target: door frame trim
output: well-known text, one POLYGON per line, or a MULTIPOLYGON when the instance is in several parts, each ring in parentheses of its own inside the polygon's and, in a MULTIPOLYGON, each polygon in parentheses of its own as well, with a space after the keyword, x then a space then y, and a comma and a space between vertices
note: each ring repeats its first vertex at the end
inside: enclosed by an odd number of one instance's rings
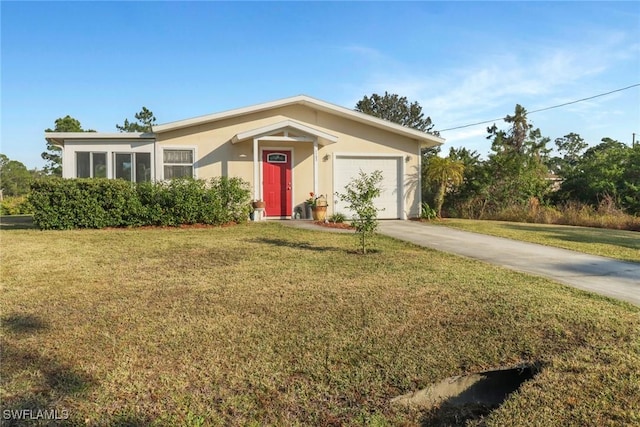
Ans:
POLYGON ((260 199, 264 201, 264 184, 263 165, 264 151, 276 151, 289 152, 290 158, 291 180, 292 184, 291 193, 291 216, 271 216, 270 218, 288 219, 293 218, 295 205, 294 202, 295 186, 294 149, 293 147, 261 146, 259 149, 259 170, 260 182, 259 189, 260 199))

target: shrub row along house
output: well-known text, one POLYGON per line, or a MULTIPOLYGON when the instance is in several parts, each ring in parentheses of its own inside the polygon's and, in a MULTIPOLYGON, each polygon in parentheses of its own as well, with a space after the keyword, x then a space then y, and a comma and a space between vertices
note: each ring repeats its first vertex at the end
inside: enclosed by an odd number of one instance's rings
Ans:
POLYGON ((289 218, 305 212, 304 203, 310 192, 327 195, 330 213, 349 213, 335 196, 357 173, 381 170, 384 178, 382 195, 376 200, 380 218, 401 219, 418 216, 421 202, 421 149, 443 144, 442 138, 306 96, 301 95, 243 108, 154 126, 152 133, 69 133, 49 132, 44 135, 49 142, 62 147, 63 178, 97 177, 118 178, 133 181, 167 180, 179 177, 209 178, 218 176, 239 177, 250 183, 254 199, 266 201, 266 217, 289 218))

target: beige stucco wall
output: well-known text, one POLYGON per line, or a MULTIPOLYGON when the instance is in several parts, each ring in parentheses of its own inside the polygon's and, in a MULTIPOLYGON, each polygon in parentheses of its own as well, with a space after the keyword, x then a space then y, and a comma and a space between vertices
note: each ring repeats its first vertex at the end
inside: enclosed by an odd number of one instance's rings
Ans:
MULTIPOLYGON (((330 205, 328 211, 332 213, 331 207, 334 191, 342 191, 333 187, 333 164, 336 154, 387 155, 402 155, 405 186, 404 212, 407 217, 418 216, 419 173, 419 143, 415 140, 361 123, 300 105, 295 105, 161 133, 156 136, 159 151, 162 147, 190 147, 196 150, 196 177, 207 178, 221 175, 241 177, 253 186, 253 140, 232 144, 231 139, 237 134, 289 119, 297 121, 338 137, 338 142, 318 147, 318 193, 329 195, 330 205)), ((313 189, 313 145, 309 142, 293 142, 261 141, 258 148, 279 148, 292 150, 293 168, 293 206, 301 205, 313 189)), ((157 172, 162 172, 162 152, 157 152, 157 172)))

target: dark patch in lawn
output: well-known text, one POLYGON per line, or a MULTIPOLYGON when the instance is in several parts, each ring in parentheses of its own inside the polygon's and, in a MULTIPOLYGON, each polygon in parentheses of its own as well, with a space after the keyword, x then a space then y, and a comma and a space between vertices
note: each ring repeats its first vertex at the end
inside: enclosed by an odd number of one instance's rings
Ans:
POLYGON ((83 392, 96 382, 92 377, 65 364, 59 362, 49 357, 36 354, 19 349, 3 341, 2 352, 2 365, 0 371, 4 380, 24 370, 37 370, 41 372, 45 380, 44 387, 40 388, 40 393, 71 394, 75 394, 83 392))
POLYGON ((0 217, 0 230, 24 230, 37 229, 33 222, 32 216, 29 215, 9 216, 4 215, 0 217))
POLYGON ((314 245, 308 242, 290 241, 283 239, 276 239, 260 237, 261 238, 248 239, 247 241, 254 243, 260 243, 272 245, 282 247, 287 247, 295 249, 302 249, 314 251, 334 251, 337 249, 335 247, 321 246, 314 245))
POLYGON ((2 325, 3 329, 6 329, 11 332, 18 334, 24 334, 37 332, 48 328, 48 324, 44 320, 37 316, 28 314, 13 314, 8 316, 3 316, 2 321, 2 325))
POLYGON ((151 425, 154 421, 152 419, 143 415, 133 414, 117 414, 109 421, 108 425, 112 427, 143 427, 151 425))
POLYGON ((528 231, 545 234, 552 234, 554 238, 561 240, 582 243, 588 243, 605 244, 633 249, 640 249, 640 240, 639 236, 631 235, 627 232, 623 232, 611 229, 601 229, 597 228, 589 229, 582 228, 574 230, 567 226, 562 227, 556 226, 537 227, 518 224, 504 224, 505 228, 521 231, 528 231))
POLYGON ((345 251, 349 254, 356 255, 368 255, 373 254, 382 253, 382 251, 378 249, 368 248, 366 253, 367 254, 363 253, 361 249, 355 250, 355 249, 345 251))
POLYGON ((529 364, 521 367, 489 371, 468 375, 448 378, 425 389, 418 392, 401 396, 392 401, 398 404, 422 408, 429 410, 421 420, 423 426, 464 426, 469 421, 482 419, 502 404, 508 396, 519 389, 523 383, 534 378, 541 369, 541 364, 529 364))
POLYGON ((20 411, 30 410, 32 414, 36 414, 40 411, 57 411, 57 417, 63 416, 63 410, 68 414, 69 420, 60 419, 51 421, 43 420, 34 424, 34 420, 15 419, 3 420, 2 426, 43 425, 77 425, 79 420, 73 420, 74 414, 70 413, 67 408, 60 408, 58 402, 65 396, 77 396, 82 394, 97 383, 93 377, 83 371, 75 369, 67 364, 61 363, 52 358, 21 350, 3 340, 1 348, 2 364, 0 368, 0 375, 5 383, 25 371, 31 372, 38 371, 42 374, 43 380, 40 384, 36 384, 26 393, 3 398, 2 411, 20 411))

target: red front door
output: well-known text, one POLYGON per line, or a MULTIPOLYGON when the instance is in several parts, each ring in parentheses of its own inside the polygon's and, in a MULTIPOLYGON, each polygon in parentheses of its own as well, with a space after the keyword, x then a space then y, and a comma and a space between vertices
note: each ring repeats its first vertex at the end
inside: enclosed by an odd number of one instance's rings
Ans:
POLYGON ((265 210, 267 216, 275 216, 286 217, 291 216, 292 192, 291 167, 291 151, 264 150, 262 158, 263 170, 263 196, 266 206, 265 210))

